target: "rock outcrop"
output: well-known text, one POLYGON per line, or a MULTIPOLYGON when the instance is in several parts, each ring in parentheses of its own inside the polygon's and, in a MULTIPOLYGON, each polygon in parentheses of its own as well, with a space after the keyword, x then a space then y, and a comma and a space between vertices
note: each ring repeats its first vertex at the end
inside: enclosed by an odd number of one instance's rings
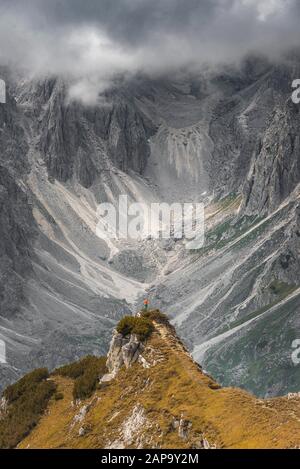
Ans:
POLYGON ((137 362, 144 348, 143 344, 135 334, 132 334, 124 337, 123 335, 119 333, 115 330, 110 344, 109 352, 108 352, 106 365, 109 371, 110 372, 106 374, 101 378, 101 382, 109 381, 115 377, 120 369, 123 365, 128 369, 133 363, 137 362))
POLYGON ((260 215, 264 214, 276 209, 292 192, 300 181, 300 141, 299 132, 300 120, 299 105, 294 104, 289 98, 288 101, 280 104, 276 107, 270 120, 270 124, 256 150, 252 165, 250 169, 244 189, 245 198, 244 203, 246 213, 256 213, 260 215))
POLYGON ((49 174, 52 178, 65 182, 69 180, 74 176, 84 187, 89 188, 97 179, 102 172, 109 169, 109 161, 125 172, 131 170, 142 173, 145 168, 150 153, 149 138, 155 133, 155 126, 135 104, 131 96, 121 90, 113 90, 107 93, 100 103, 87 108, 78 102, 69 102, 68 97, 68 85, 60 79, 54 79, 36 84, 31 97, 35 103, 39 104, 38 108, 40 115, 38 130, 39 140, 39 147, 47 166, 49 174))
POLYGON ((8 406, 8 402, 6 398, 4 397, 3 396, 0 400, 0 420, 7 414, 8 406))

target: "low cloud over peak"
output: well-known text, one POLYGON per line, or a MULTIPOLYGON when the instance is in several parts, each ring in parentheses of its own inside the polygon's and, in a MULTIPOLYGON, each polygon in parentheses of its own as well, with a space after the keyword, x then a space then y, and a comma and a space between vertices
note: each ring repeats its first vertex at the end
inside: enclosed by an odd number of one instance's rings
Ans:
POLYGON ((103 0, 26 0, 0 0, 0 63, 20 66, 34 74, 59 74, 69 76, 74 82, 74 93, 78 96, 88 90, 88 100, 93 100, 99 86, 104 88, 115 74, 142 71, 148 73, 158 73, 181 67, 200 65, 204 62, 213 63, 233 61, 250 52, 258 51, 273 56, 299 44, 299 25, 300 6, 298 0, 103 0))

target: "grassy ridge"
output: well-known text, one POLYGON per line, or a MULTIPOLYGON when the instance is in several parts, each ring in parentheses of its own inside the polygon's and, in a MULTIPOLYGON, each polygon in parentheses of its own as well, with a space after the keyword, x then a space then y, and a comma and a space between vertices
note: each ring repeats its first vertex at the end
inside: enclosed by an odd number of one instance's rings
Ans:
POLYGON ((26 437, 38 422, 40 418, 47 406, 49 400, 56 390, 56 384, 52 381, 47 381, 49 374, 47 369, 43 368, 34 371, 25 376, 16 383, 10 386, 4 391, 3 396, 8 401, 8 407, 6 412, 0 421, 0 448, 14 448, 22 439, 26 437))
POLYGON ((299 400, 284 398, 261 400, 242 390, 233 388, 222 388, 201 370, 191 358, 170 328, 155 321, 155 330, 148 339, 142 355, 151 366, 145 367, 138 363, 129 368, 122 367, 115 379, 96 389, 92 406, 83 421, 74 424, 74 419, 80 410, 80 406, 69 406, 72 398, 73 381, 56 375, 58 390, 64 394, 64 399, 57 401, 51 400, 49 408, 50 412, 44 415, 39 424, 21 444, 22 448, 30 447, 57 448, 103 448, 124 442, 125 448, 198 448, 204 436, 210 444, 222 448, 293 448, 299 444, 300 420, 300 409, 299 400), (179 435, 179 422, 182 418, 187 424, 187 436, 183 438, 179 435), (138 424, 127 440, 128 428, 132 428, 133 417, 138 424), (79 437, 79 429, 84 426, 85 434, 79 437))
MULTIPOLYGON (((0 448, 13 448, 17 446, 19 442, 27 436, 36 425, 43 414, 51 397, 56 401, 64 400, 64 393, 56 391, 55 376, 59 376, 70 378, 74 381, 73 386, 73 400, 79 399, 83 400, 89 398, 95 391, 100 378, 107 372, 106 365, 106 357, 87 356, 79 361, 58 368, 50 375, 46 368, 37 369, 26 375, 16 383, 7 387, 3 394, 3 396, 8 403, 7 412, 0 415, 0 448), (52 376, 54 379, 48 379, 52 376)), ((138 335, 141 341, 147 339, 152 333, 154 329, 153 320, 162 323, 168 324, 168 318, 157 310, 142 313, 141 317, 125 316, 119 323, 117 327, 118 331, 124 335, 133 333, 138 335)))

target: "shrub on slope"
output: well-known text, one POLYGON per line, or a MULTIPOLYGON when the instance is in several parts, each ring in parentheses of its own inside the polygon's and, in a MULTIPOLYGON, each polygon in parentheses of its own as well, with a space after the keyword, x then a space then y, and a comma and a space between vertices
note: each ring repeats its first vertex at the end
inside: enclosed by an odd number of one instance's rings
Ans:
POLYGON ((49 400, 57 388, 53 381, 46 381, 49 375, 47 369, 43 368, 34 371, 26 375, 16 383, 8 387, 3 393, 3 397, 7 400, 8 404, 7 412, 2 417, 0 421, 0 448, 14 448, 32 429, 38 422, 40 418, 47 406, 49 400))
POLYGON ((142 317, 145 318, 149 319, 158 323, 166 325, 170 325, 168 317, 166 314, 162 313, 157 309, 153 310, 151 310, 143 312, 142 313, 142 317))
POLYGON ((90 397, 95 390, 100 377, 104 375, 107 372, 106 367, 106 357, 86 356, 78 362, 69 364, 55 370, 53 374, 55 374, 71 378, 75 380, 73 394, 74 399, 84 399, 90 397))
POLYGON ((136 334, 141 341, 146 340, 150 336, 154 329, 153 325, 150 319, 143 317, 128 316, 124 316, 119 322, 116 327, 117 331, 124 336, 131 334, 136 334))

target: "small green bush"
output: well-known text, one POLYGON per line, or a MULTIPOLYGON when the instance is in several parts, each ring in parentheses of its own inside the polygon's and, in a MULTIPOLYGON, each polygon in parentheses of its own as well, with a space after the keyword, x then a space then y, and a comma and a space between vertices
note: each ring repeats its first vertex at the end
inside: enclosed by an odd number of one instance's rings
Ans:
POLYGON ((221 389, 221 386, 217 383, 213 382, 209 382, 208 387, 213 390, 217 390, 221 389))
POLYGON ((82 375, 87 367, 89 366, 91 360, 92 358, 92 360, 97 357, 90 356, 86 356, 77 362, 71 363, 63 366, 54 370, 53 373, 55 375, 59 375, 75 379, 82 375))
POLYGON ((138 336, 141 341, 143 341, 147 339, 152 333, 154 331, 154 327, 152 323, 149 319, 141 317, 137 317, 135 325, 132 332, 138 336))
POLYGON ((124 316, 119 322, 117 325, 116 329, 118 333, 123 334, 121 335, 126 336, 132 333, 136 323, 136 317, 132 316, 124 316))
POLYGON ((119 322, 116 328, 118 332, 124 336, 131 334, 137 334, 140 340, 144 340, 150 336, 154 329, 152 322, 148 318, 144 317, 124 316, 119 322))
POLYGON ((65 397, 64 396, 62 392, 56 392, 54 395, 54 399, 57 401, 61 400, 65 397))
POLYGON ((84 399, 90 397, 95 390, 99 379, 107 372, 106 365, 106 357, 87 356, 78 362, 69 364, 57 369, 53 372, 54 374, 69 377, 75 380, 73 391, 73 395, 74 399, 84 399))
POLYGON ((10 403, 16 400, 25 393, 27 389, 34 386, 34 384, 41 382, 49 377, 49 371, 45 368, 41 368, 37 369, 26 375, 14 384, 9 386, 4 390, 3 395, 8 401, 10 403))
POLYGON ((162 313, 157 309, 156 310, 152 310, 146 311, 142 313, 142 317, 147 318, 151 320, 155 321, 162 324, 169 325, 169 320, 166 314, 162 313))
POLYGON ((95 389, 96 389, 97 383, 99 380, 99 374, 97 370, 92 371, 90 369, 89 372, 84 373, 83 375, 76 380, 74 385, 73 394, 74 399, 85 399, 91 396, 95 389))
POLYGON ((49 374, 47 369, 43 368, 34 371, 26 375, 16 383, 10 386, 3 392, 3 396, 8 400, 8 409, 7 413, 0 422, 0 448, 14 448, 26 436, 27 436, 37 423, 45 410, 49 400, 56 390, 55 382, 47 380, 49 374))

